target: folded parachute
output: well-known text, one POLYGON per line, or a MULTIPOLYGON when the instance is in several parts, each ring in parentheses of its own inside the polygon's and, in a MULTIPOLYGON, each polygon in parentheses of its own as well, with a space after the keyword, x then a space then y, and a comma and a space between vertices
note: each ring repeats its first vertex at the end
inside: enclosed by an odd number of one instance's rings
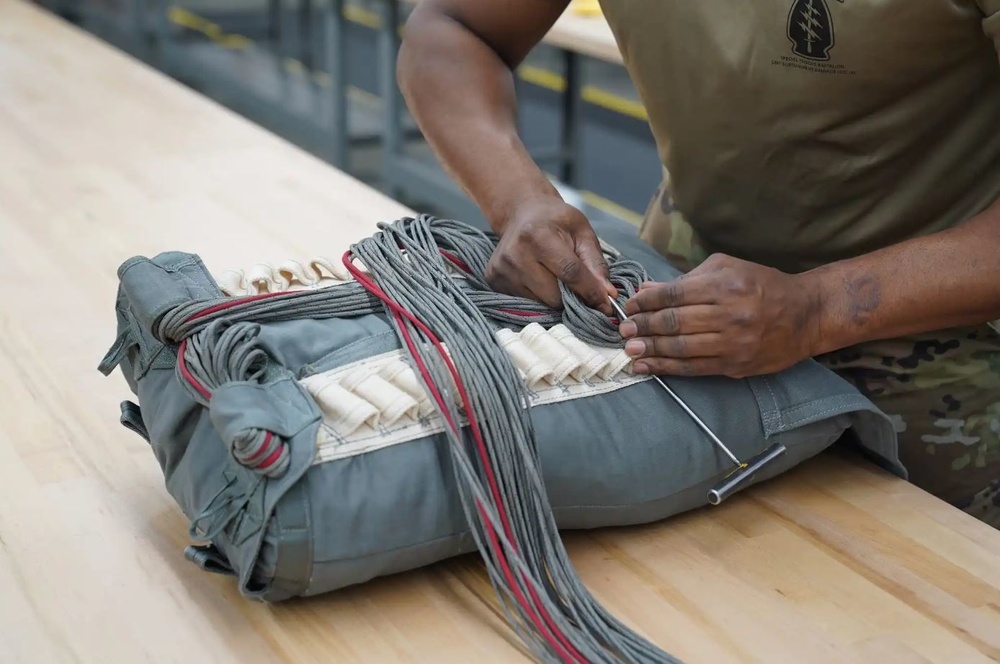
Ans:
MULTIPOLYGON (((490 292, 482 277, 496 238, 471 226, 422 216, 395 221, 353 246, 344 259, 266 264, 213 277, 197 255, 178 252, 129 259, 119 268, 118 337, 99 368, 106 374, 119 367, 138 402, 123 401, 121 422, 145 438, 163 471, 166 488, 192 524, 188 557, 205 569, 234 574, 244 596, 273 602, 327 592, 479 550, 519 632, 542 660, 599 661, 612 651, 627 660, 667 659, 595 606, 570 569, 556 531, 651 522, 707 505, 706 495, 733 467, 698 427, 649 377, 632 374, 613 321, 564 294, 567 305, 562 311, 490 292)), ((779 441, 788 451, 752 480, 765 481, 816 455, 848 433, 901 475, 891 422, 847 382, 809 360, 775 375, 739 380, 720 378, 668 379, 670 385, 735 454, 746 459, 779 441)), ((645 278, 666 281, 679 274, 626 225, 595 223, 623 298, 645 278)))

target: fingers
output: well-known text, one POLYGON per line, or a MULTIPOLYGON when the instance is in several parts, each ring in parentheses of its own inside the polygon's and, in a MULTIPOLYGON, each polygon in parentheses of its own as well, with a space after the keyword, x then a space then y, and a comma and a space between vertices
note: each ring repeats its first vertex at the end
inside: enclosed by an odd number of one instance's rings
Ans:
POLYGON ((491 262, 487 270, 486 278, 491 288, 497 292, 541 302, 554 309, 562 308, 561 292, 555 278, 543 265, 533 261, 529 267, 516 264, 508 255, 502 255, 496 262, 491 262))
MULTIPOLYGON (((698 376, 730 376, 723 361, 719 358, 697 358, 689 359, 667 358, 649 358, 635 361, 633 369, 637 374, 652 375, 667 375, 691 377, 698 376)), ((730 375, 735 378, 740 376, 730 375)))
POLYGON ((610 281, 608 267, 595 237, 591 242, 585 239, 577 243, 563 233, 556 231, 553 238, 547 242, 540 257, 543 265, 551 274, 554 279, 562 282, 584 302, 589 306, 610 315, 612 311, 607 297, 616 291, 610 281))
POLYGON ((614 315, 608 297, 618 297, 618 292, 610 278, 610 271, 598 238, 584 216, 577 209, 561 204, 554 211, 546 209, 536 212, 536 217, 528 217, 503 235, 487 269, 486 280, 495 291, 534 299, 554 308, 563 307, 560 282, 590 307, 600 310, 608 316, 614 315))
POLYGON ((641 312, 652 312, 665 309, 690 305, 713 304, 718 303, 716 283, 717 277, 711 274, 702 274, 667 282, 647 282, 626 304, 626 312, 630 317, 641 312))
POLYGON ((719 312, 718 308, 711 305, 695 305, 660 310, 647 313, 639 313, 632 315, 619 326, 619 333, 626 339, 634 337, 686 335, 720 331, 719 312))
POLYGON ((714 332, 690 335, 639 337, 629 339, 625 345, 625 351, 632 357, 637 359, 646 358, 673 358, 677 359, 708 358, 721 356, 725 349, 722 346, 722 334, 714 332))
POLYGON ((563 308, 562 295, 557 280, 545 266, 535 262, 532 267, 527 270, 525 291, 530 294, 526 296, 539 301, 554 309, 559 309, 563 308))
POLYGON ((607 298, 618 296, 617 288, 611 283, 610 270, 596 234, 588 233, 576 241, 576 253, 583 265, 584 269, 583 278, 574 283, 568 281, 564 281, 584 302, 608 315, 614 314, 607 298))

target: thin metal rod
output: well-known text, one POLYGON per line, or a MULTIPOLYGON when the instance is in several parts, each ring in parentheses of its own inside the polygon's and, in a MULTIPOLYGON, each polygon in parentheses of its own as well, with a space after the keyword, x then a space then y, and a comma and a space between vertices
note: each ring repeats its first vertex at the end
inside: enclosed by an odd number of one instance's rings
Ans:
MULTIPOLYGON (((677 403, 692 419, 711 440, 740 468, 744 465, 697 415, 659 376, 653 375, 652 377, 677 403)), ((610 301, 621 321, 628 320, 626 313, 613 297, 608 296, 610 301)))

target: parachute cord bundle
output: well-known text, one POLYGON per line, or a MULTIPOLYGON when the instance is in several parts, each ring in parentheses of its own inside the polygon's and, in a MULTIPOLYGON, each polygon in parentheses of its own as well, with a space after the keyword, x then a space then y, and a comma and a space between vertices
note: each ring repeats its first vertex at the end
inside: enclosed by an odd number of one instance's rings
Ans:
POLYGON ((367 290, 383 301, 402 343, 406 346, 442 418, 449 424, 446 429, 466 517, 509 621, 536 656, 545 661, 576 662, 659 662, 675 660, 623 625, 595 601, 575 573, 564 548, 542 482, 526 391, 511 360, 495 341, 491 323, 464 289, 457 287, 447 271, 436 231, 426 219, 406 219, 381 228, 382 232, 353 246, 344 258, 345 265, 367 290), (466 417, 476 456, 469 453, 467 436, 458 424, 460 413, 466 417), (359 271, 351 261, 356 257, 369 269, 370 277, 359 271), (463 414, 453 399, 441 394, 454 388, 463 414))
MULTIPOLYGON (((466 292, 479 309, 495 321, 519 324, 525 323, 525 315, 551 317, 554 312, 545 305, 534 300, 510 296, 494 292, 486 281, 486 270, 499 238, 494 233, 480 233, 459 222, 451 220, 434 220, 431 224, 442 255, 467 274, 471 286, 466 292)), ((601 312, 585 305, 565 283, 560 281, 559 286, 564 307, 559 321, 532 319, 544 325, 562 321, 580 340, 594 345, 614 347, 623 345, 624 341, 618 332, 615 319, 608 319, 601 312)), ((610 280, 619 292, 619 301, 623 302, 636 293, 639 287, 647 278, 647 274, 640 264, 631 260, 614 257, 609 262, 610 280)), ((425 217, 415 223, 429 223, 425 217)))
MULTIPOLYGON (((456 222, 422 216, 380 225, 380 232, 352 246, 342 260, 356 281, 311 291, 269 293, 236 299, 202 300, 175 308, 158 321, 155 334, 164 341, 179 342, 178 372, 202 404, 211 399, 211 390, 228 381, 261 378, 255 324, 301 318, 349 317, 385 311, 444 423, 463 510, 509 624, 539 660, 557 662, 674 662, 678 661, 623 625, 593 598, 575 572, 564 547, 542 481, 526 389, 512 361, 493 334, 503 324, 553 326, 562 321, 580 341, 607 347, 623 346, 616 321, 585 305, 563 286, 563 310, 555 310, 535 301, 492 292, 485 279, 486 266, 496 246, 496 237, 456 222)), ((616 258, 609 261, 610 274, 622 301, 637 291, 647 275, 637 263, 616 258)))
MULTIPOLYGON (((486 267, 498 241, 495 235, 482 232, 459 222, 421 216, 413 220, 400 220, 427 225, 438 243, 439 269, 448 274, 444 261, 461 272, 461 276, 451 278, 454 283, 486 318, 497 324, 523 326, 533 322, 548 328, 562 322, 584 343, 605 347, 622 347, 624 342, 617 330, 617 321, 588 306, 560 282, 564 309, 557 310, 537 301, 493 291, 485 279, 486 267)), ((158 320, 155 335, 164 342, 178 343, 202 330, 215 320, 222 318, 233 322, 246 321, 262 323, 305 318, 349 317, 382 312, 382 304, 356 280, 314 290, 264 293, 252 296, 193 301, 173 309, 158 320)), ((624 303, 648 277, 638 262, 610 256, 609 267, 611 281, 619 291, 619 301, 624 303)), ((407 262, 402 268, 404 275, 411 267, 407 262)))
MULTIPOLYGON (((216 319, 201 333, 183 342, 183 352, 179 354, 178 367, 187 378, 182 382, 194 399, 206 407, 210 406, 211 396, 221 385, 230 382, 263 382, 268 359, 266 352, 257 343, 260 324, 245 322, 234 323, 226 319, 216 319)), ((272 432, 257 428, 247 428, 233 433, 232 439, 227 441, 231 453, 239 463, 268 477, 279 477, 284 474, 290 463, 289 450, 283 440, 272 432)))

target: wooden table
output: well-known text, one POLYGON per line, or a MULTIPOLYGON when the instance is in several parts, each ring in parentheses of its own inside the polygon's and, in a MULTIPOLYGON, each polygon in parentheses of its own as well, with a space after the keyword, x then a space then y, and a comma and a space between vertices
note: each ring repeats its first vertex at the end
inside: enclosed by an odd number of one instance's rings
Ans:
MULTIPOLYGON (((0 247, 5 287, 0 293, 0 390, 5 428, 0 435, 0 662, 172 662, 523 661, 516 642, 490 607, 491 592, 473 556, 318 598, 271 606, 244 601, 229 578, 205 574, 182 559, 188 524, 164 489, 161 474, 144 442, 117 424, 118 401, 129 396, 120 374, 104 379, 95 367, 114 337, 115 269, 128 256, 174 249, 198 252, 214 270, 284 257, 312 256, 319 246, 335 255, 350 242, 406 210, 341 173, 19 0, 0 1, 0 247)), ((1000 533, 865 464, 828 454, 798 470, 715 507, 648 527, 570 534, 567 545, 584 580, 609 609, 688 662, 984 662, 1000 658, 1000 533)))
POLYGON ((543 39, 544 43, 572 52, 617 64, 623 64, 622 56, 610 27, 602 15, 583 15, 573 12, 572 5, 555 23, 543 39))

